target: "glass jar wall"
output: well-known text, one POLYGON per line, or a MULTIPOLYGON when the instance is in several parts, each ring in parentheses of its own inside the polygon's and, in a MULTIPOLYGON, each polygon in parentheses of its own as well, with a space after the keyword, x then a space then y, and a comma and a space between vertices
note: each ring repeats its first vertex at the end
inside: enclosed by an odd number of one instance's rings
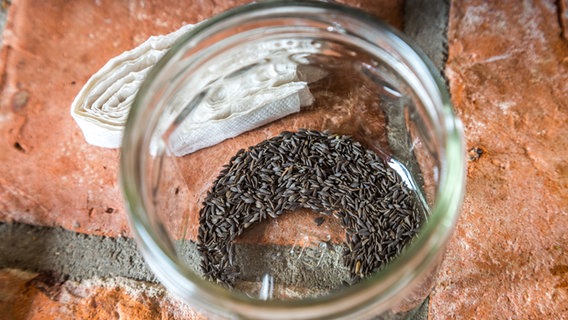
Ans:
POLYGON ((366 13, 337 4, 318 2, 271 1, 242 6, 202 23, 181 38, 151 72, 136 97, 128 121, 122 147, 121 180, 135 236, 148 264, 166 287, 187 302, 222 317, 285 319, 384 317, 404 319, 412 315, 430 293, 441 257, 458 215, 464 188, 464 150, 461 126, 453 113, 446 88, 436 69, 403 36, 366 13))

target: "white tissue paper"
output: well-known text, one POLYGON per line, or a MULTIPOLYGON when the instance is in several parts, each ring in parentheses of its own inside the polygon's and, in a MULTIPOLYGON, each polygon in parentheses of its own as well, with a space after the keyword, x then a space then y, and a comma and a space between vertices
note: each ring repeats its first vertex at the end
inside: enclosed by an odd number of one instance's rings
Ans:
POLYGON ((169 34, 160 36, 153 36, 137 47, 111 59, 87 81, 74 100, 71 106, 71 115, 82 131, 86 141, 90 144, 101 147, 110 148, 118 148, 121 144, 123 131, 133 99, 141 84, 150 69, 165 53, 180 36, 193 28, 193 25, 186 25, 169 34))
POLYGON ((182 156, 219 143, 226 139, 237 136, 242 133, 261 126, 293 113, 300 111, 300 107, 313 103, 313 98, 309 91, 305 82, 296 82, 265 90, 260 93, 244 97, 233 102, 233 106, 244 111, 230 113, 226 116, 221 118, 213 117, 205 121, 197 122, 186 122, 175 130, 169 139, 169 146, 174 155, 182 156), (247 107, 254 106, 254 108, 247 107))
MULTIPOLYGON (((208 92, 201 103, 195 107, 170 135, 167 141, 169 149, 178 157, 216 144, 222 141, 299 111, 302 106, 309 105, 314 101, 305 80, 312 82, 325 77, 326 73, 308 66, 301 73, 296 63, 289 60, 276 59, 260 64, 254 63, 266 57, 271 57, 273 53, 285 50, 288 54, 312 52, 318 50, 306 41, 281 41, 275 40, 253 46, 208 69, 210 73, 201 81, 206 84, 211 79, 211 84, 204 89, 208 92), (251 68, 237 77, 221 76, 241 68, 247 68, 250 63, 251 68)), ((187 25, 174 32, 166 35, 151 37, 141 45, 112 59, 89 79, 71 105, 71 114, 81 129, 87 142, 100 147, 113 148, 120 147, 125 123, 134 97, 150 69, 182 34, 192 29, 194 25, 187 25)), ((183 97, 177 97, 178 108, 171 107, 169 119, 173 119, 182 110, 178 107, 188 102, 183 97)), ((157 130, 165 132, 165 127, 157 130)))

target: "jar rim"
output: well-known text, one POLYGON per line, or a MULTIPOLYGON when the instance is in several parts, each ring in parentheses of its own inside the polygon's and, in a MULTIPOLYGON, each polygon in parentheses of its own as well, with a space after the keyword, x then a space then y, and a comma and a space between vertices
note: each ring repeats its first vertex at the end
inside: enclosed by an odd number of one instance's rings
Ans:
POLYGON ((166 287, 183 298, 188 298, 199 307, 229 315, 234 313, 248 317, 274 317, 279 314, 289 319, 304 317, 320 317, 322 309, 334 315, 345 315, 369 308, 379 303, 386 304, 425 274, 444 248, 457 220, 465 188, 465 156, 462 125, 453 112, 449 94, 439 72, 417 46, 400 33, 364 11, 338 4, 320 1, 297 1, 275 0, 249 4, 235 8, 197 25, 193 30, 182 36, 150 72, 135 97, 125 128, 121 150, 120 169, 120 182, 127 208, 130 225, 137 243, 149 266, 166 287), (253 14, 257 16, 276 9, 281 9, 283 13, 299 12, 303 10, 323 10, 355 18, 388 34, 399 45, 407 48, 413 56, 412 62, 419 64, 426 70, 440 99, 441 125, 446 139, 437 192, 431 214, 415 241, 409 244, 397 258, 380 271, 357 284, 337 292, 303 301, 263 301, 247 297, 242 294, 223 289, 186 270, 169 244, 154 233, 147 208, 144 203, 142 186, 144 167, 138 156, 148 147, 147 131, 137 127, 142 124, 147 128, 149 113, 143 108, 160 77, 160 72, 189 45, 195 44, 198 35, 221 24, 230 25, 243 16, 253 14), (409 269, 401 266, 414 266, 409 269))

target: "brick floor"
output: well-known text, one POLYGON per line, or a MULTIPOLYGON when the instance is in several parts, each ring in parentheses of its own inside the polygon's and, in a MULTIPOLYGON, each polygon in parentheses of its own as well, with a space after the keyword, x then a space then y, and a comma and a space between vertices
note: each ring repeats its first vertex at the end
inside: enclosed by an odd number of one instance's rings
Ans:
MULTIPOLYGON (((189 3, 182 1, 151 1, 143 3, 76 1, 69 3, 65 1, 43 1, 39 3, 27 0, 13 1, 10 8, 0 63, 2 73, 0 134, 3 138, 0 145, 0 221, 12 221, 51 226, 61 226, 67 229, 86 233, 113 236, 129 234, 122 198, 117 181, 119 155, 117 150, 94 147, 86 144, 78 127, 69 115, 69 105, 87 79, 109 59, 141 43, 151 35, 168 33, 187 23, 195 23, 229 8, 249 1, 202 1, 189 3)), ((353 5, 369 9, 394 25, 402 27, 402 2, 385 1, 384 7, 372 1, 352 1, 353 5)))
POLYGON ((471 157, 468 168, 468 186, 463 212, 447 254, 437 286, 431 300, 431 314, 435 320, 449 317, 491 319, 499 318, 538 319, 568 318, 568 273, 564 267, 568 264, 568 108, 568 41, 563 38, 558 18, 561 12, 554 1, 533 1, 522 3, 475 1, 456 1, 452 3, 448 36, 449 56, 446 68, 454 104, 464 123, 468 149, 471 157), (475 150, 483 150, 481 156, 475 156, 475 150))
POLYGON ((193 320, 206 319, 204 316, 170 295, 160 285, 141 281, 135 281, 124 278, 97 279, 90 279, 77 282, 64 280, 53 274, 40 274, 11 269, 0 269, 0 314, 3 319, 39 319, 43 320, 54 319, 134 319, 138 320, 149 319, 182 319, 193 320))
MULTIPOLYGON (((468 165, 468 184, 463 213, 443 264, 438 284, 431 299, 430 317, 435 319, 456 318, 568 318, 568 125, 568 41, 566 37, 566 1, 528 1, 521 4, 481 0, 463 1, 451 1, 449 33, 449 56, 446 71, 455 107, 465 126, 471 160, 468 165)), ((245 1, 194 1, 147 1, 143 7, 139 2, 85 1, 25 1, 12 1, 0 60, 0 221, 56 226, 84 233, 112 236, 130 235, 116 179, 118 151, 88 146, 68 113, 70 103, 84 82, 110 58, 146 39, 149 35, 168 32, 185 23, 193 23, 245 1)), ((0 275, 0 312, 16 318, 64 318, 72 314, 74 318, 117 318, 122 315, 138 319, 175 317, 180 314, 198 318, 194 311, 175 303, 156 285, 119 278, 73 282, 16 270, 1 270, 0 275)), ((386 9, 369 1, 348 1, 380 15, 398 27, 402 27, 402 1, 390 3, 386 9)))

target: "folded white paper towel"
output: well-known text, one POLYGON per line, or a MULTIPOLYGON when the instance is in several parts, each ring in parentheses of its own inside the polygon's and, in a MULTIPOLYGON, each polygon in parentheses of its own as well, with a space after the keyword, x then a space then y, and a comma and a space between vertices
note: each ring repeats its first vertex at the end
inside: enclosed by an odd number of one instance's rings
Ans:
POLYGON ((109 148, 118 148, 121 144, 123 130, 134 97, 140 85, 145 78, 149 70, 165 53, 180 36, 193 28, 193 25, 187 25, 167 35, 153 36, 139 46, 111 59, 87 81, 74 100, 71 106, 71 115, 80 127, 87 142, 97 146, 109 148))
MULTIPOLYGON (((289 54, 312 52, 318 51, 306 41, 275 40, 256 44, 212 67, 205 77, 213 81, 206 89, 208 93, 204 100, 190 112, 169 137, 167 147, 176 155, 181 156, 215 144, 298 111, 301 106, 312 104, 313 98, 305 81, 301 81, 300 77, 314 81, 326 76, 323 72, 313 72, 306 77, 306 72, 298 72, 298 64, 289 60, 267 59, 264 63, 258 64, 264 58, 271 57, 273 53, 285 51, 289 54), (221 76, 229 70, 236 70, 252 67, 238 77, 221 76)), ((80 127, 87 142, 100 147, 113 148, 120 147, 124 128, 133 99, 151 67, 157 62, 181 35, 192 29, 194 25, 187 25, 167 35, 151 37, 139 46, 112 59, 90 78, 72 103, 71 114, 80 127)), ((184 97, 177 97, 179 105, 185 104, 184 97)), ((182 112, 172 107, 172 116, 176 112, 182 112)))

